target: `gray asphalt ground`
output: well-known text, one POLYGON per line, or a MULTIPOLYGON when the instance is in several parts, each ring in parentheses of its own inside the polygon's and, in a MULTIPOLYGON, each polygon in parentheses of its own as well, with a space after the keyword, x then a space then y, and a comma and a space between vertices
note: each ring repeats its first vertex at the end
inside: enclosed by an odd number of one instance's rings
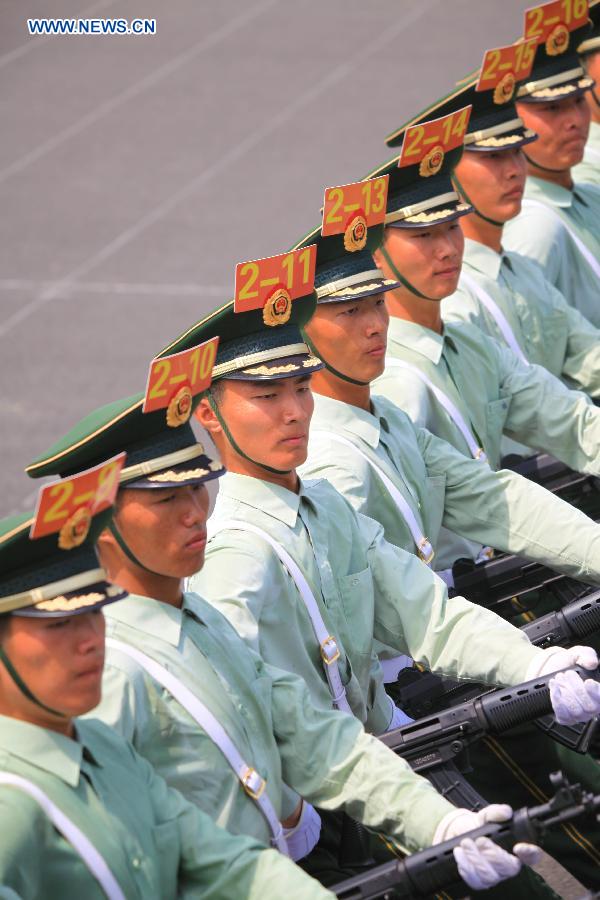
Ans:
MULTIPOLYGON (((0 0, 0 493, 0 515, 32 508, 38 485, 25 477, 22 467, 92 408, 144 388, 150 358, 179 332, 232 295, 235 262, 282 252, 317 223, 324 187, 356 180, 389 156, 383 136, 449 89, 455 81, 479 64, 484 50, 520 37, 525 0, 214 0, 102 0, 87 6, 84 0, 0 0), (25 18, 37 16, 156 17, 156 37, 29 37, 25 18)), ((556 884, 564 898, 582 894, 565 880, 556 884)))
POLYGON ((324 187, 356 180, 390 155, 383 137, 479 64, 484 50, 519 38, 526 0, 218 0, 101 0, 88 6, 84 0, 0 0, 0 437, 0 516, 32 507, 38 485, 22 474, 25 465, 93 407, 144 389, 149 360, 167 341, 231 295, 236 262, 279 253, 318 222, 324 187), (28 36, 25 18, 35 16, 156 17, 156 36, 28 36))

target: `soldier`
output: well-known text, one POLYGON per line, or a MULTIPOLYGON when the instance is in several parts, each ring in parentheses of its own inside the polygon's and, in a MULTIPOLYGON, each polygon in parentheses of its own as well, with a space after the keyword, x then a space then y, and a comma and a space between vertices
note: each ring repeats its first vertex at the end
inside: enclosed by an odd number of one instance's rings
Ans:
POLYGON ((589 11, 593 27, 593 32, 587 34, 584 40, 578 47, 578 52, 586 74, 594 80, 595 84, 585 95, 591 114, 590 130, 584 153, 584 159, 573 168, 572 175, 575 183, 585 182, 600 185, 600 94, 598 86, 600 79, 600 0, 592 0, 589 11))
POLYGON ((277 258, 240 265, 237 301, 188 331, 165 351, 169 353, 191 347, 218 331, 221 337, 211 390, 199 406, 196 414, 215 440, 228 471, 221 480, 204 567, 190 583, 227 616, 248 644, 270 663, 301 674, 309 687, 313 703, 322 710, 343 703, 376 734, 403 721, 385 694, 380 666, 374 651, 374 639, 418 659, 433 670, 453 672, 487 682, 515 682, 553 666, 551 656, 540 656, 520 632, 488 611, 455 597, 449 604, 445 587, 418 559, 384 541, 382 526, 360 515, 326 481, 300 482, 295 468, 305 460, 312 403, 308 380, 319 362, 306 357, 307 348, 299 329, 311 315, 314 301, 296 290, 296 299, 280 284, 291 271, 310 269, 310 247, 277 258), (249 293, 253 286, 259 287, 243 312, 249 293))
POLYGON ((0 775, 0 878, 3 896, 28 900, 44 897, 70 900, 191 898, 280 897, 280 879, 291 896, 325 898, 333 896, 282 856, 248 837, 233 836, 216 827, 212 820, 167 785, 127 742, 100 722, 79 718, 99 703, 104 651, 104 623, 102 609, 126 596, 124 591, 108 583, 93 551, 93 542, 110 518, 111 489, 98 480, 114 463, 96 469, 95 488, 89 484, 94 473, 61 484, 49 486, 35 518, 20 515, 0 522, 0 740, 2 763, 0 775))
POLYGON ((382 224, 369 224, 362 249, 348 252, 342 217, 340 234, 331 234, 329 194, 344 194, 344 204, 352 205, 354 190, 361 184, 327 190, 323 216, 325 236, 313 231, 298 246, 317 240, 316 288, 318 299, 317 310, 304 329, 307 341, 326 368, 315 372, 312 382, 315 408, 311 423, 308 461, 299 469, 304 478, 326 477, 358 510, 383 524, 386 540, 421 557, 451 584, 451 572, 445 572, 459 556, 479 557, 483 544, 528 556, 588 580, 600 581, 599 526, 544 490, 507 471, 496 472, 412 423, 405 413, 384 397, 371 396, 370 383, 384 372, 389 317, 383 293, 398 290, 400 283, 382 279, 371 254, 380 245, 383 233, 382 224), (451 556, 439 551, 439 531, 444 525, 464 539, 459 550, 454 544, 451 556), (591 544, 581 556, 583 534, 588 534, 591 544), (590 561, 599 555, 595 576, 588 568, 590 561), (578 556, 582 565, 577 572, 569 567, 578 556), (573 535, 568 550, 565 544, 565 535, 573 535))
MULTIPOLYGON (((318 297, 317 310, 304 329, 310 347, 326 366, 312 375, 315 409, 311 422, 308 459, 298 470, 304 479, 326 477, 357 510, 384 525, 386 539, 428 560, 435 569, 440 521, 464 535, 505 547, 536 530, 538 546, 547 545, 549 537, 565 548, 564 539, 570 534, 573 554, 582 533, 578 526, 560 525, 563 514, 569 519, 575 510, 541 488, 507 471, 495 472, 411 422, 407 415, 385 398, 371 395, 370 382, 383 371, 388 319, 384 292, 398 286, 381 279, 369 252, 381 241, 381 225, 369 225, 364 248, 352 251, 345 234, 307 235, 301 246, 317 238, 316 288, 318 297)), ((591 790, 600 791, 600 768, 591 757, 573 753, 542 736, 536 727, 530 726, 503 736, 502 741, 472 748, 470 780, 484 796, 492 789, 515 805, 536 802, 532 784, 544 791, 550 773, 563 767, 573 780, 583 782, 591 790), (514 776, 516 768, 526 772, 528 781, 514 776)), ((553 837, 552 852, 560 859, 570 859, 580 876, 587 878, 598 860, 582 858, 570 835, 560 834, 553 837)), ((386 647, 378 649, 389 694, 398 701, 397 674, 410 662, 386 647)), ((343 230, 345 205, 353 206, 355 184, 334 189, 343 230)), ((328 231, 329 206, 327 190, 323 214, 323 231, 328 231)), ((575 513, 588 530, 598 527, 579 512, 575 513)), ((593 832, 585 837, 594 846, 599 837, 593 832)), ((451 584, 451 571, 440 573, 451 584)), ((523 543, 517 552, 532 552, 523 543)), ((473 557, 481 547, 481 543, 473 547, 473 557)))
POLYGON ((453 184, 473 211, 459 220, 465 239, 464 255, 458 291, 442 301, 442 317, 445 321, 470 322, 509 347, 523 361, 543 366, 572 388, 580 389, 594 398, 600 398, 600 331, 583 317, 544 276, 543 271, 532 259, 502 248, 504 224, 519 213, 526 179, 526 161, 523 149, 536 140, 536 135, 518 123, 507 133, 495 133, 507 121, 520 122, 513 100, 518 86, 526 80, 535 52, 535 41, 487 51, 480 71, 469 83, 456 91, 436 112, 441 115, 456 111, 468 103, 473 104, 465 150, 453 174, 453 184))
MULTIPOLYGON (((126 446, 129 461, 122 473, 115 518, 99 540, 100 554, 112 580, 127 587, 130 595, 107 616, 108 651, 102 703, 91 712, 122 733, 171 785, 232 832, 249 834, 300 859, 306 856, 319 838, 319 816, 298 794, 333 812, 344 809, 369 826, 386 832, 392 841, 411 851, 479 824, 488 813, 466 814, 458 824, 456 810, 402 760, 365 732, 354 717, 313 707, 302 679, 267 665, 245 645, 225 618, 199 596, 182 590, 182 580, 203 565, 208 501, 206 482, 222 474, 222 465, 206 456, 195 438, 188 419, 205 385, 193 376, 207 367, 204 352, 187 371, 187 394, 179 376, 186 371, 181 355, 158 360, 162 389, 151 376, 145 398, 132 397, 94 412, 27 468, 31 474, 65 473, 126 446), (151 412, 142 412, 161 389, 165 399, 151 412)), ((491 869, 478 881, 473 860, 461 869, 473 888, 493 885, 505 867, 514 875, 515 861, 491 849, 491 869)), ((327 851, 318 855, 318 874, 329 884, 354 871, 342 867, 327 851)), ((297 356, 299 366, 308 359, 307 352, 297 356)), ((243 577, 254 578, 251 566, 243 577)))
POLYGON ((519 215, 506 224, 503 240, 506 248, 529 256, 541 265, 545 275, 562 293, 569 303, 577 309, 594 325, 600 327, 600 307, 598 300, 600 269, 600 192, 596 186, 574 183, 570 169, 582 160, 589 130, 590 112, 585 95, 595 83, 584 71, 577 55, 577 48, 587 36, 589 27, 587 0, 579 0, 567 6, 559 0, 526 11, 524 36, 538 41, 534 64, 529 81, 518 90, 517 110, 526 127, 538 134, 538 140, 523 151, 527 157, 528 173, 522 210, 519 215))

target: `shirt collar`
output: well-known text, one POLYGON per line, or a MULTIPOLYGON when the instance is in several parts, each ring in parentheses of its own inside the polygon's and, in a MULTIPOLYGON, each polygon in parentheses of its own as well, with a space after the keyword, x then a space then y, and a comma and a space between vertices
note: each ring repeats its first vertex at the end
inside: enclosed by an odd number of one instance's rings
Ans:
MULTIPOLYGON (((108 624, 113 620, 126 625, 143 633, 150 633, 175 647, 179 646, 182 624, 182 610, 168 604, 143 596, 130 594, 118 603, 109 604, 105 610, 105 616, 108 624)), ((184 594, 183 609, 186 605, 186 595, 184 594)))
POLYGON ((240 502, 252 507, 277 519, 289 527, 294 527, 296 522, 301 501, 314 506, 305 491, 304 485, 300 481, 300 492, 297 494, 271 482, 248 476, 228 471, 220 478, 219 491, 219 498, 229 498, 240 502))
POLYGON ((454 342, 447 333, 439 334, 424 326, 394 316, 390 316, 388 336, 392 343, 396 343, 427 358, 437 365, 442 355, 445 341, 452 347, 454 342))
POLYGON ((71 787, 76 787, 79 783, 81 766, 83 758, 95 765, 99 764, 84 739, 85 723, 75 724, 75 738, 70 738, 58 733, 27 722, 0 715, 0 750, 10 756, 16 757, 34 767, 59 778, 71 787))
POLYGON ((374 400, 373 407, 375 414, 366 411, 350 404, 315 393, 314 397, 316 418, 327 426, 327 430, 345 429, 350 432, 357 435, 371 447, 376 448, 380 442, 381 420, 383 416, 377 416, 374 400))
POLYGON ((573 193, 569 190, 553 183, 533 176, 528 176, 526 180, 526 186, 525 197, 547 203, 560 208, 567 208, 571 207, 573 200, 573 193))
POLYGON ((464 251, 464 262, 470 267, 480 272, 495 281, 497 280, 503 256, 491 248, 483 244, 466 237, 464 251))

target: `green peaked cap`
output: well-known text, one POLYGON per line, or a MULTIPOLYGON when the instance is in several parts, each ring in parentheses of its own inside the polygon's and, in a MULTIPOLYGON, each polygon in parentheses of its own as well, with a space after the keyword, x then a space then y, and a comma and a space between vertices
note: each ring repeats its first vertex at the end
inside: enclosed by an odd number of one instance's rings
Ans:
POLYGON ((41 617, 59 617, 91 611, 126 596, 126 592, 107 583, 106 574, 99 564, 94 547, 95 542, 110 521, 112 512, 110 508, 93 515, 85 541, 71 549, 61 549, 57 532, 34 540, 29 535, 33 520, 32 513, 12 516, 0 521, 0 616, 7 613, 41 617))
MULTIPOLYGON (((26 473, 33 478, 51 475, 64 477, 91 467, 123 451, 127 452, 126 466, 121 473, 121 483, 131 487, 158 488, 175 487, 207 481, 223 473, 223 465, 210 459, 197 441, 189 421, 177 427, 169 427, 166 423, 165 409, 160 409, 146 414, 142 412, 144 394, 139 393, 98 408, 79 421, 72 429, 26 467, 26 473)), ((200 399, 199 395, 193 399, 192 410, 200 399)))
POLYGON ((292 301, 290 315, 285 323, 270 326, 265 323, 262 308, 236 314, 232 300, 201 319, 163 349, 159 356, 169 355, 194 347, 215 336, 219 335, 219 345, 213 372, 213 382, 224 377, 245 380, 256 380, 298 376, 316 370, 321 364, 311 355, 300 330, 312 316, 316 307, 316 295, 314 291, 292 301))

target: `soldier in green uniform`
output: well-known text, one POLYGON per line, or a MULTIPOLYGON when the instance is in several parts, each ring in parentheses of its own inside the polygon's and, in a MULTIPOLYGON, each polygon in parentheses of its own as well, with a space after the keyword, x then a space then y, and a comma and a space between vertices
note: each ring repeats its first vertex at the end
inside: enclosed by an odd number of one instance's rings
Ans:
POLYGON ((316 287, 318 298, 317 310, 304 329, 308 343, 326 367, 314 374, 312 382, 315 407, 311 423, 308 459, 299 472, 306 478, 326 477, 360 511, 384 524, 386 540, 421 557, 448 580, 451 572, 444 572, 461 556, 477 559, 485 545, 531 557, 567 572, 578 555, 584 567, 572 572, 576 577, 597 581, 600 576, 600 563, 595 578, 587 566, 596 555, 600 526, 544 490, 507 471, 498 472, 463 454, 451 445, 412 423, 408 415, 384 397, 371 396, 370 383, 384 371, 389 316, 385 307, 385 293, 402 287, 398 282, 382 280, 371 255, 382 243, 383 225, 369 225, 363 248, 348 252, 344 233, 322 236, 317 228, 299 243, 301 247, 317 241, 316 287), (445 540, 439 541, 440 529, 460 534, 461 547, 453 546, 450 557, 445 552, 445 540), (582 539, 587 532, 592 542, 581 557, 582 539), (568 548, 564 543, 566 534, 572 536, 568 548), (392 478, 392 488, 381 480, 392 478))
MULTIPOLYGON (((271 668, 247 647, 224 617, 198 595, 182 591, 182 579, 202 567, 208 499, 205 483, 223 472, 221 464, 207 457, 196 440, 188 420, 197 398, 185 403, 185 415, 165 420, 165 409, 143 414, 144 397, 134 397, 95 411, 27 468, 31 474, 65 473, 125 447, 128 454, 113 522, 99 540, 100 554, 112 580, 127 587, 129 596, 107 616, 108 648, 102 703, 91 712, 129 739, 165 780, 231 832, 249 834, 302 860, 319 839, 319 817, 302 795, 327 812, 344 810, 407 850, 419 849, 451 833, 476 826, 483 818, 464 810, 459 824, 455 809, 402 760, 365 732, 355 717, 312 707, 305 682, 288 671, 271 668)), ((342 867, 328 852, 310 865, 328 883, 354 871, 342 867)), ((508 859, 502 855, 497 861, 498 874, 508 859)), ((465 870, 472 886, 483 886, 465 870)), ((509 868, 514 875, 516 865, 508 857, 509 868)), ((242 577, 254 578, 251 566, 242 577)))
MULTIPOLYGON (((0 522, 0 819, 3 837, 0 843, 0 880, 3 896, 31 900, 43 897, 65 900, 113 900, 185 898, 280 897, 282 882, 290 896, 324 898, 333 896, 277 852, 248 837, 230 835, 165 783, 128 743, 101 722, 79 718, 99 703, 105 643, 102 609, 123 597, 125 592, 109 584, 93 550, 93 541, 105 526, 111 511, 105 506, 91 516, 87 505, 78 507, 62 528, 31 541, 32 518, 18 515, 0 522)), ((64 494, 53 500, 56 520, 64 494)))
POLYGON ((200 323, 167 348, 168 353, 189 348, 218 330, 221 338, 210 394, 196 412, 215 440, 229 472, 221 479, 215 512, 211 518, 205 566, 190 582, 232 621, 239 633, 266 661, 301 674, 309 686, 313 702, 321 709, 346 705, 375 734, 402 722, 402 714, 389 705, 375 651, 374 639, 418 659, 436 671, 456 671, 485 682, 522 679, 553 663, 524 641, 522 634, 489 612, 457 597, 449 603, 445 587, 419 560, 384 541, 382 526, 358 514, 326 481, 300 482, 295 467, 305 460, 312 401, 302 352, 307 353, 299 329, 312 311, 298 298, 279 328, 274 324, 271 309, 236 313, 232 304, 200 323), (509 660, 512 674, 503 671, 509 660))
POLYGON ((585 72, 577 55, 577 48, 587 36, 589 27, 587 0, 578 0, 569 6, 571 19, 565 17, 566 6, 560 2, 552 2, 526 12, 525 38, 532 37, 539 41, 530 80, 518 89, 517 110, 526 127, 538 134, 538 140, 524 150, 529 166, 522 211, 506 224, 503 239, 505 247, 528 256, 541 265, 545 275, 561 292, 570 304, 577 309, 593 324, 600 327, 600 305, 597 300, 600 279, 600 192, 597 186, 574 183, 571 168, 582 160, 589 130, 590 112, 585 95, 595 84, 585 72))
POLYGON ((536 136, 522 125, 505 134, 495 132, 507 120, 519 121, 514 102, 515 92, 527 76, 527 68, 518 71, 518 54, 526 56, 528 46, 534 51, 533 42, 488 51, 481 69, 468 84, 455 91, 436 111, 439 116, 456 110, 468 103, 473 104, 465 150, 454 172, 453 184, 474 210, 459 220, 465 239, 463 262, 458 291, 442 301, 442 316, 445 321, 470 322, 506 345, 523 361, 543 366, 571 387, 583 391, 593 398, 600 398, 600 330, 584 318, 545 277, 539 265, 527 257, 504 249, 502 243, 504 224, 520 212, 526 177, 526 160, 523 150, 535 141, 536 136), (491 76, 485 77, 492 61, 496 63, 491 76))

